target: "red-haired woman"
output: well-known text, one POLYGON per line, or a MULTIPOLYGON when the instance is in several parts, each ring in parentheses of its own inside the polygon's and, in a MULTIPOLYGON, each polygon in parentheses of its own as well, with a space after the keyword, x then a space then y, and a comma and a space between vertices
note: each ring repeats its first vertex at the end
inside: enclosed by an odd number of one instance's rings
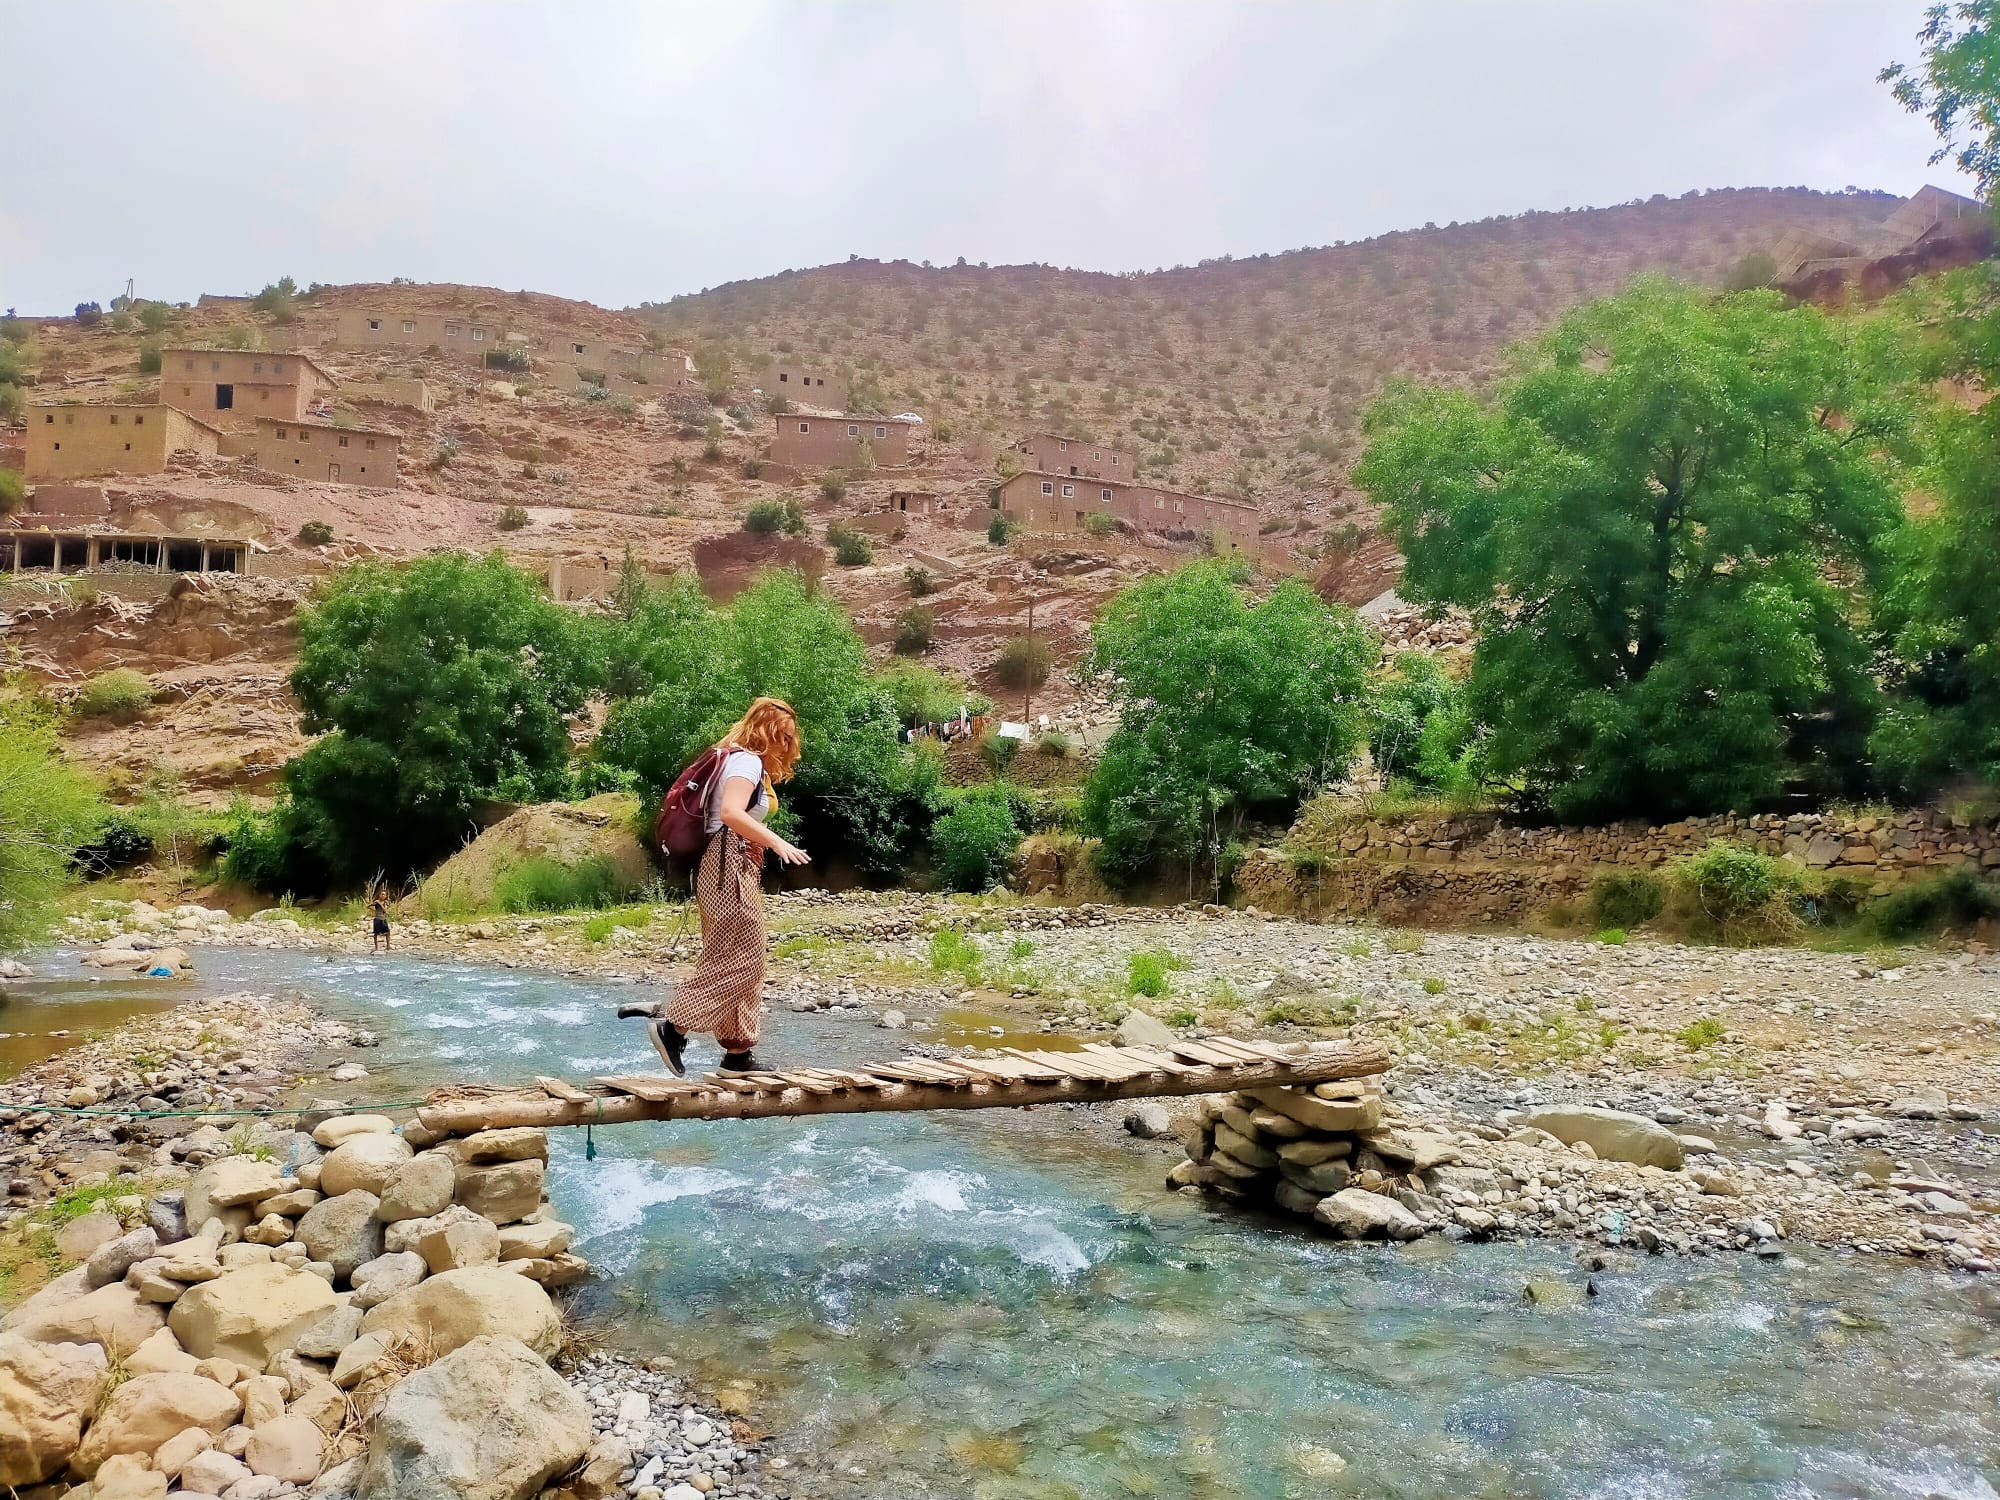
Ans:
POLYGON ((759 696, 716 747, 727 752, 711 793, 707 824, 709 840, 697 867, 694 885, 703 946, 694 972, 669 1001, 665 1016, 648 1023, 653 1046, 675 1075, 684 1073, 682 1054, 690 1033, 712 1033, 724 1049, 723 1068, 742 1071, 755 1068, 752 1050, 759 1037, 766 952, 760 885, 764 851, 771 850, 786 865, 808 864, 808 855, 765 825, 776 804, 775 785, 790 779, 801 751, 796 712, 780 699, 759 696))

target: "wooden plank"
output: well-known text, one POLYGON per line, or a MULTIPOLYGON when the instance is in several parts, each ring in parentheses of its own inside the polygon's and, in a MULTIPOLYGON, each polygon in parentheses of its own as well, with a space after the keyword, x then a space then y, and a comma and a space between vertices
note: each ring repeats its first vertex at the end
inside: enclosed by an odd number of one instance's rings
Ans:
POLYGON ((1040 1082, 1072 1080, 1075 1075, 1050 1060, 1046 1054, 1008 1048, 1003 1050, 1003 1054, 1025 1065, 1024 1079, 1040 1082))
POLYGON ((674 1080, 633 1076, 603 1077, 596 1080, 606 1088, 651 1102, 662 1102, 695 1091, 690 1085, 674 1080))
POLYGON ((1004 1084, 1010 1084, 1023 1079, 1022 1065, 1012 1059, 959 1058, 955 1060, 959 1067, 968 1070, 989 1081, 1004 1084))
POLYGON ((934 1083, 939 1081, 926 1072, 918 1068, 901 1063, 885 1065, 881 1064, 871 1065, 871 1071, 876 1077, 901 1082, 934 1083))
POLYGON ((538 1077, 536 1081, 539 1087, 549 1096, 572 1103, 587 1103, 595 1096, 562 1080, 549 1077, 538 1077))
POLYGON ((1240 1060, 1196 1042, 1182 1040, 1174 1045, 1173 1052, 1176 1058, 1213 1067, 1228 1068, 1236 1066, 1240 1060))
POLYGON ((1195 1066, 1177 1061, 1160 1052, 1151 1049, 1133 1048, 1115 1048, 1105 1044, 1090 1044, 1093 1050, 1116 1052, 1142 1065, 1147 1071, 1175 1076, 1185 1076, 1200 1071, 1195 1066))
POLYGON ((1079 1054, 1044 1052, 1033 1052, 1024 1054, 1030 1060, 1052 1068, 1064 1077, 1082 1082, 1102 1081, 1101 1076, 1095 1069, 1077 1059, 1079 1054))

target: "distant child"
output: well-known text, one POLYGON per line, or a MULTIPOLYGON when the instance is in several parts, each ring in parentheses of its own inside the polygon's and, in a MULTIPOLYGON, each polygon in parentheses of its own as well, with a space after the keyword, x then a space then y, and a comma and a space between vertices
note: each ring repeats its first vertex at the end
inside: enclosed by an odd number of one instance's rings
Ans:
POLYGON ((378 883, 373 894, 370 905, 372 928, 371 953, 379 951, 390 951, 392 947, 388 910, 388 895, 386 883, 378 883))

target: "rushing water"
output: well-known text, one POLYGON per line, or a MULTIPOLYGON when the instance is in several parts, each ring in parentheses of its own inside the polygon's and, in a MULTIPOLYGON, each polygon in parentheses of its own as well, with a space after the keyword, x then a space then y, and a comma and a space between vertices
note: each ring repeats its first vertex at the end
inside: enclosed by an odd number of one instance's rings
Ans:
MULTIPOLYGON (((1600 1296, 1556 1312, 1522 1303, 1528 1279, 1582 1280, 1567 1245, 1338 1247, 1288 1225, 1223 1214, 1161 1190, 1166 1157, 1138 1150, 1076 1113, 1060 1109, 623 1127, 597 1132, 593 1163, 578 1131, 553 1131, 552 1194, 607 1279, 584 1302, 621 1342, 757 1388, 756 1411, 837 1476, 810 1493, 903 1497, 1520 1497, 1995 1497, 2000 1477, 2000 1299, 1992 1285, 1870 1260, 1836 1258, 1648 1260, 1596 1277, 1600 1296)), ((437 1081, 658 1069, 637 1025, 611 1016, 633 988, 461 964, 210 950, 198 954, 204 988, 292 986, 382 1032, 366 1097, 406 1100, 437 1081)), ((774 1061, 857 1062, 893 1050, 896 1037, 850 1021, 775 1013, 763 1049, 774 1061)))

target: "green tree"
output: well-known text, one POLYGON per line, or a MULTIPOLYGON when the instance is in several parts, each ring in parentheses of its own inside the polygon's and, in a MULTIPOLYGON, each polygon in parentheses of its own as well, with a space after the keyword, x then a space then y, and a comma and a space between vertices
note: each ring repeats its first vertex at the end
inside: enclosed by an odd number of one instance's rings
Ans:
MULTIPOLYGON (((2000 398, 1989 393, 2000 389, 2000 265, 1991 260, 1909 288, 1901 300, 1919 334, 1920 373, 1990 394, 1972 409, 1948 403, 1936 409, 1918 487, 1932 502, 1899 537, 1893 581, 1882 613, 1900 671, 1873 746, 1884 779, 1903 793, 1920 794, 1966 772, 2000 784, 2000 398)), ((1929 117, 1942 142, 1933 161, 1948 157, 1974 177, 1989 200, 2000 197, 2000 2, 1932 6, 1920 37, 1925 59, 1917 71, 1894 65, 1882 74, 1904 106, 1929 117)))
POLYGON ((1488 401, 1441 388, 1397 388, 1375 404, 1356 480, 1384 507, 1409 563, 1400 589, 1414 601, 1469 609, 1480 630, 1470 680, 1473 716, 1491 728, 1486 750, 1491 773, 1566 817, 1707 812, 1761 802, 1812 769, 1824 784, 1843 787, 1857 767, 1877 697, 1857 616, 1901 509, 1885 448, 1900 439, 1907 415, 1885 386, 1897 363, 1880 326, 1839 322, 1764 291, 1717 299, 1651 279, 1619 297, 1577 309, 1535 347, 1488 401))
POLYGON ((1391 671, 1377 683, 1368 703, 1368 740, 1371 757, 1383 775, 1425 792, 1468 798, 1477 793, 1482 774, 1481 755, 1484 737, 1473 716, 1464 684, 1454 679, 1435 655, 1408 651, 1398 656, 1391 671))
POLYGON ((498 553, 480 559, 448 552, 405 565, 358 564, 338 575, 300 617, 300 660, 290 679, 306 730, 324 736, 287 766, 285 776, 300 832, 337 880, 414 870, 454 846, 467 831, 473 804, 505 778, 522 777, 542 796, 558 793, 569 756, 568 723, 595 682, 595 666, 580 623, 498 553))
POLYGON ((1083 824, 1102 840, 1100 861, 1107 876, 1128 884, 1154 865, 1171 862, 1185 867, 1189 886, 1214 871, 1246 815, 1261 808, 1287 815, 1304 795, 1350 768, 1364 735, 1362 707, 1374 645, 1350 612, 1327 604, 1301 583, 1291 579, 1256 603, 1224 562, 1206 561, 1121 591, 1096 623, 1092 669, 1106 676, 1120 704, 1120 723, 1084 790, 1083 824))
POLYGON ((109 813, 91 782, 67 762, 61 754, 58 715, 42 702, 17 688, 0 686, 0 952, 20 948, 43 937, 53 922, 57 899, 69 880, 72 854, 91 840, 109 813))

